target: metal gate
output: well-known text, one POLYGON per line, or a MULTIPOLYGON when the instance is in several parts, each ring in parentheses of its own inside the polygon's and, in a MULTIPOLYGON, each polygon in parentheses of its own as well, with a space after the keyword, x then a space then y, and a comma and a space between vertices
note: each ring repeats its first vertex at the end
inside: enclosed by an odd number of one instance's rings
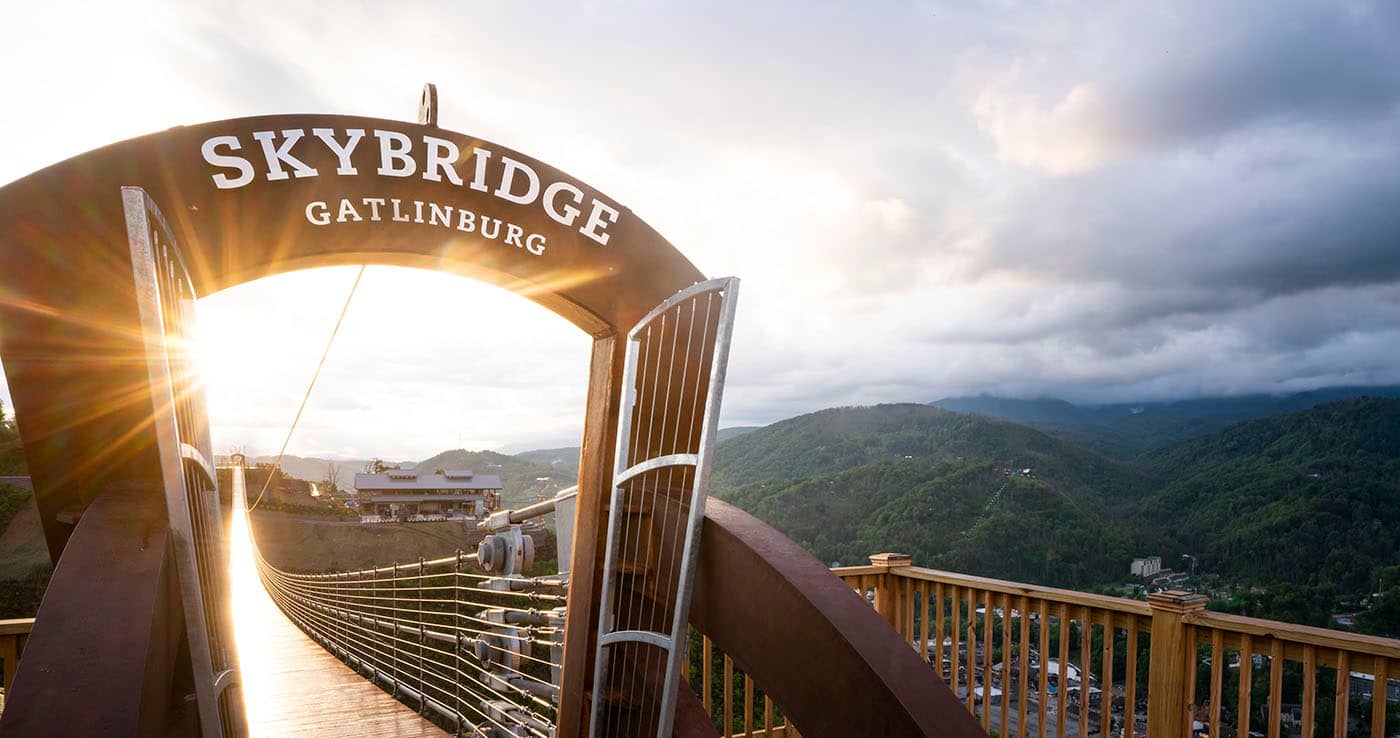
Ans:
POLYGON ((157 441, 161 476, 186 627, 202 736, 206 738, 235 738, 246 733, 233 648, 228 579, 228 552, 214 468, 205 402, 195 359, 195 293, 172 233, 157 205, 141 187, 121 188, 152 399, 152 426, 157 441))
POLYGON ((629 332, 613 485, 608 522, 591 715, 591 735, 597 738, 620 736, 670 737, 683 658, 688 644, 688 613, 730 343, 739 279, 730 277, 706 281, 687 288, 660 304, 629 332))

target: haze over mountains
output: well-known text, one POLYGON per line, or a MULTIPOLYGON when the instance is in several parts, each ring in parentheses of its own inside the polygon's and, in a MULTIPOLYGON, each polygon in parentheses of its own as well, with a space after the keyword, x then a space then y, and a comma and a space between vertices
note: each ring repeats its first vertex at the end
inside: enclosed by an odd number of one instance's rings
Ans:
POLYGON ((1282 395, 1259 394, 1228 397, 1210 397, 1164 402, 1122 403, 1098 405, 1077 405, 1056 398, 1016 399, 986 395, 945 398, 930 404, 949 410, 1001 418, 1025 424, 1115 457, 1131 458, 1171 443, 1216 432, 1233 423, 1303 410, 1331 401, 1362 397, 1400 397, 1400 385, 1362 387, 1335 387, 1282 395))

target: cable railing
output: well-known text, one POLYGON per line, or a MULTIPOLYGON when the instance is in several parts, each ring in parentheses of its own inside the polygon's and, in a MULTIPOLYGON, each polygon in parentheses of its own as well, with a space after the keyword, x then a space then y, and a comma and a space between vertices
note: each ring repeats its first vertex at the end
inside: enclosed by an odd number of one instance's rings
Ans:
POLYGON ((328 651, 420 713, 456 734, 489 737, 526 735, 549 738, 554 728, 558 673, 565 609, 565 581, 558 577, 531 577, 476 572, 480 555, 459 552, 452 556, 361 570, 319 574, 298 574, 279 570, 258 556, 258 569, 265 588, 287 617, 328 651))

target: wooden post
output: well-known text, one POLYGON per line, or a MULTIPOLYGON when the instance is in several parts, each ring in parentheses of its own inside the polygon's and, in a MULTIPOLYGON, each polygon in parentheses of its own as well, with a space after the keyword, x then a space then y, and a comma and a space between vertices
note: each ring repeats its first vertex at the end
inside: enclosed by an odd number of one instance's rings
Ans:
POLYGON ((1149 669, 1148 738, 1180 738, 1187 734, 1188 706, 1195 696, 1186 694, 1187 669, 1194 669, 1194 643, 1187 643, 1187 630, 1182 618, 1186 613, 1204 609, 1208 600, 1203 596, 1181 591, 1168 591, 1150 594, 1147 600, 1152 610, 1151 645, 1149 669))
POLYGON ((903 614, 901 610, 897 587, 891 570, 911 566, 913 561, 909 555, 897 553, 878 553, 869 557, 872 566, 881 567, 885 570, 875 576, 875 609, 898 632, 902 632, 903 614))

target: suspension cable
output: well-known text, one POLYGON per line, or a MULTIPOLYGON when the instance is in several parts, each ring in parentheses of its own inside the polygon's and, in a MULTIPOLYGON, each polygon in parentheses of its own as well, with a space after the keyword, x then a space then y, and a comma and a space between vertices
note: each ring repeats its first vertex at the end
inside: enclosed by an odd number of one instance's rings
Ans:
POLYGON ((368 265, 362 265, 358 272, 346 298, 327 343, 282 444, 273 467, 257 497, 248 508, 249 513, 256 508, 268 489, 272 480, 280 470, 280 465, 301 416, 308 403, 309 399, 344 320, 357 289, 368 265))

